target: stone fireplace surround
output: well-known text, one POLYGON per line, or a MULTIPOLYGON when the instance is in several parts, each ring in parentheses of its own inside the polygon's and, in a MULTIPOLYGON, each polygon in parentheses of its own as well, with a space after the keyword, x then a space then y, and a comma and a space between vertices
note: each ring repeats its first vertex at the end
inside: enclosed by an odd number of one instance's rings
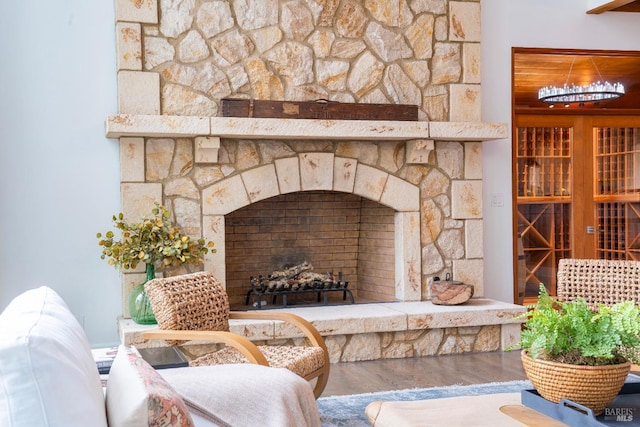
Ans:
MULTIPOLYGON (((436 306, 428 301, 428 286, 412 286, 412 273, 418 282, 423 275, 419 246, 420 212, 413 210, 418 196, 406 197, 420 191, 409 183, 386 175, 381 171, 331 153, 303 152, 297 156, 283 157, 269 166, 249 170, 247 175, 235 175, 236 181, 223 179, 203 190, 203 199, 213 201, 210 212, 205 208, 203 237, 216 241, 218 253, 207 257, 204 268, 214 272, 224 270, 224 215, 250 203, 252 197, 257 200, 285 193, 282 188, 314 190, 335 190, 343 185, 346 178, 353 194, 365 195, 394 209, 395 222, 396 280, 396 299, 400 302, 286 309, 306 318, 317 327, 327 343, 332 363, 364 360, 502 350, 519 341, 521 321, 513 318, 524 311, 524 307, 477 297, 462 306, 436 306), (364 190, 356 191, 356 181, 372 192, 371 182, 380 182, 375 198, 364 190), (280 174, 276 173, 278 161, 286 162, 280 174), (304 165, 325 165, 319 169, 304 165), (375 179, 376 175, 384 174, 384 179, 375 179), (369 174, 359 178, 358 173, 369 174)), ((107 137, 119 137, 126 156, 137 151, 144 152, 144 139, 139 135, 152 135, 156 138, 168 137, 193 137, 193 128, 179 126, 181 122, 195 119, 187 117, 116 115, 107 118, 107 137)), ((299 120, 280 119, 276 127, 269 127, 273 119, 235 119, 211 118, 211 122, 224 123, 239 134, 226 134, 204 137, 209 145, 201 152, 203 144, 194 143, 194 158, 211 160, 218 155, 219 137, 250 138, 261 140, 284 139, 279 133, 280 125, 290 121, 295 126, 299 120), (243 131, 241 124, 249 128, 243 131)), ((364 134, 384 128, 383 139, 401 142, 415 135, 403 132, 403 122, 314 121, 313 125, 332 129, 333 134, 324 140, 340 140, 350 138, 351 133, 364 134)), ((450 132, 446 138, 450 140, 474 141, 505 137, 506 129, 500 124, 450 123, 420 123, 420 128, 428 137, 430 124, 440 132, 450 132)), ((246 335, 256 343, 297 342, 302 338, 296 332, 278 322, 256 321, 231 321, 231 330, 246 335)), ((121 342, 141 347, 165 345, 161 342, 142 342, 139 332, 152 327, 136 325, 130 319, 122 318, 119 322, 121 342)), ((409 155, 428 158, 435 145, 429 140, 407 140, 409 155)), ((123 184, 123 193, 131 201, 148 205, 155 198, 136 192, 136 188, 123 184)), ((462 193, 452 203, 452 210, 469 208, 469 204, 463 205, 465 190, 457 190, 462 193)), ((322 136, 305 131, 306 135, 296 135, 296 139, 316 140, 322 136)), ((123 166, 140 165, 145 163, 124 157, 123 166)), ((157 185, 157 198, 162 196, 161 186, 157 185)), ((141 279, 131 280, 132 285, 141 279)))
MULTIPOLYGON (((178 193, 182 196, 190 192, 203 203, 195 208, 202 211, 202 228, 197 220, 178 220, 188 233, 214 241, 218 252, 206 256, 204 268, 215 273, 224 284, 226 276, 225 215, 256 202, 285 194, 318 190, 348 193, 377 202, 394 210, 395 301, 418 301, 428 299, 428 285, 433 276, 448 270, 425 271, 422 267, 425 254, 420 241, 425 232, 424 201, 420 193, 430 191, 379 168, 361 162, 371 146, 388 153, 397 151, 398 143, 403 143, 407 163, 427 163, 437 144, 429 137, 446 138, 450 144, 470 146, 473 151, 479 151, 478 141, 505 137, 505 125, 488 123, 457 123, 271 119, 209 118, 175 116, 115 115, 107 119, 107 136, 120 138, 123 174, 149 177, 163 172, 148 172, 154 162, 173 170, 180 168, 180 162, 206 166, 220 162, 219 151, 224 149, 221 140, 228 141, 226 150, 230 151, 245 141, 261 141, 263 152, 269 150, 272 160, 239 173, 221 177, 197 193, 180 178, 166 183, 138 183, 122 181, 123 210, 127 216, 143 215, 156 200, 162 200, 168 193, 178 193), (184 160, 179 146, 165 138, 194 138, 193 155, 184 160), (325 148, 332 144, 339 144, 334 152, 305 151, 320 144, 325 148), (202 125, 203 120, 210 120, 210 127, 202 125), (355 137, 364 142, 352 142, 355 137)), ((483 285, 480 264, 482 251, 481 241, 475 233, 481 234, 481 193, 480 180, 453 180, 451 190, 451 199, 446 201, 454 229, 466 225, 465 258, 445 262, 456 277, 475 286, 475 296, 483 297, 483 285)), ((127 274, 128 286, 134 285, 140 278, 127 274)), ((129 292, 125 284, 123 295, 129 292)), ((434 185, 443 185, 434 180, 434 185)))
MULTIPOLYGON (((225 282, 225 214, 273 196, 309 191, 333 191, 353 194, 394 209, 395 299, 399 302, 348 307, 319 307, 300 312, 318 327, 332 350, 332 361, 364 360, 373 358, 497 350, 517 341, 520 323, 512 318, 523 308, 485 299, 482 272, 482 200, 481 141, 508 137, 505 124, 480 123, 479 34, 479 1, 387 2, 381 0, 321 2, 316 0, 211 1, 116 0, 116 16, 119 114, 107 117, 106 136, 120 140, 122 210, 127 217, 141 217, 159 200, 168 206, 186 233, 215 241, 218 252, 206 257, 204 267, 225 282), (235 96, 263 99, 307 100, 322 98, 345 102, 410 103, 420 105, 420 122, 217 118, 219 98, 235 96), (447 272, 476 287, 476 298, 461 307, 438 307, 428 302, 430 280, 447 272)), ((299 337, 276 323, 233 324, 256 341, 295 340, 299 337)), ((123 343, 138 343, 139 326, 130 324, 125 303, 119 324, 123 343)), ((123 301, 132 286, 144 280, 142 271, 123 274, 123 301)))

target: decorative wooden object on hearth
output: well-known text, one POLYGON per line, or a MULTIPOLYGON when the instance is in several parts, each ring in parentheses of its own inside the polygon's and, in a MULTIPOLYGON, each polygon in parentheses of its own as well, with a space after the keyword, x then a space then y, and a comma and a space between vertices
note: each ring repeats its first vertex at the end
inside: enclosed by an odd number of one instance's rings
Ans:
POLYGON ((444 280, 442 281, 436 277, 431 286, 431 300, 433 304, 442 305, 458 305, 466 302, 474 295, 474 289, 473 285, 462 283, 464 282, 451 280, 448 272, 444 280))

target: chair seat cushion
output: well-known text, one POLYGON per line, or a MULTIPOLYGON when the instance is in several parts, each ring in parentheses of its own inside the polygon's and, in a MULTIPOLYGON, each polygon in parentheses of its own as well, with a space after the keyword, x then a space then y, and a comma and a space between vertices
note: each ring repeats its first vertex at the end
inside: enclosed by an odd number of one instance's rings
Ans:
MULTIPOLYGON (((322 348, 318 347, 292 346, 272 346, 266 345, 257 347, 263 353, 270 366, 274 367, 285 368, 303 377, 304 377, 320 369, 324 366, 324 353, 322 348)), ((248 360, 237 350, 231 347, 226 347, 221 350, 198 357, 190 362, 190 366, 201 366, 238 363, 248 363, 248 360)))

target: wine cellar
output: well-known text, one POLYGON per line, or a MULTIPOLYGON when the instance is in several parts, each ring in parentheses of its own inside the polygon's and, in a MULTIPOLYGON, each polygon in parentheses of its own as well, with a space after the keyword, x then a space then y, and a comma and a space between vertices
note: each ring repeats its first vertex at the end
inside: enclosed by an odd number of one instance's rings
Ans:
POLYGON ((542 283, 554 294, 558 260, 570 257, 590 257, 619 260, 640 260, 640 129, 631 127, 607 127, 576 121, 583 126, 579 142, 576 138, 576 126, 517 126, 515 154, 519 277, 525 298, 535 298, 542 283))

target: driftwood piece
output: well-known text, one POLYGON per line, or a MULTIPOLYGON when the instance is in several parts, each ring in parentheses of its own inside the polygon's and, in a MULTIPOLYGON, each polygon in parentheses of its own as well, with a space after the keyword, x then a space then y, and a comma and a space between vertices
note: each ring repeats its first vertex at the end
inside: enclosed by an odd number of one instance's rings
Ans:
POLYGON ((433 304, 442 305, 455 305, 462 304, 469 300, 473 296, 474 290, 473 285, 467 284, 461 282, 441 281, 434 281, 431 287, 431 300, 433 304))

